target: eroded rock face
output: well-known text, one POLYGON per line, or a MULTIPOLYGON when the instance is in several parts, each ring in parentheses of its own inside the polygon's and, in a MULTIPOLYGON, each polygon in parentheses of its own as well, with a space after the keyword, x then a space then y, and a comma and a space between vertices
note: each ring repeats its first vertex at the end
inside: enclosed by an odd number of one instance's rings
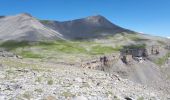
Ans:
POLYGON ((74 100, 113 100, 117 99, 124 100, 128 100, 125 98, 131 98, 132 100, 136 100, 140 98, 146 99, 146 100, 150 99, 159 100, 168 100, 169 96, 161 91, 159 90, 131 82, 132 81, 125 80, 119 77, 118 75, 106 73, 107 72, 79 68, 71 66, 57 65, 50 64, 41 62, 31 63, 28 61, 20 59, 21 60, 2 58, 1 57, 0 62, 4 66, 3 69, 5 70, 0 70, 0 96, 1 100, 16 99, 16 100, 21 99, 31 99, 33 100, 40 99, 59 100, 67 100, 65 99, 74 100))

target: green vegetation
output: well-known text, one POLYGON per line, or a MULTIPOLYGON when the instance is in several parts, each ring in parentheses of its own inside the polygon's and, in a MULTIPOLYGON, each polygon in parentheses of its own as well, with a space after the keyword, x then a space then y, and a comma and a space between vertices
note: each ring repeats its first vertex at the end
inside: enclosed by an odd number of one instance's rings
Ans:
POLYGON ((140 97, 136 100, 144 100, 144 97, 140 97))
POLYGON ((127 39, 129 39, 137 42, 146 41, 149 39, 142 38, 140 37, 136 34, 121 34, 127 39))
POLYGON ((42 79, 42 77, 36 77, 38 78, 34 81, 37 82, 41 83, 42 79))
POLYGON ((31 93, 28 91, 26 91, 23 95, 23 97, 27 99, 28 100, 32 99, 31 98, 31 93))
POLYGON ((48 20, 38 20, 42 23, 47 24, 51 21, 48 20))
MULTIPOLYGON (((50 72, 51 70, 48 68, 51 66, 46 67, 46 66, 39 65, 36 63, 31 63, 31 66, 29 63, 21 62, 14 60, 6 58, 5 60, 5 58, 2 60, 1 61, 2 64, 3 62, 4 66, 12 66, 12 68, 17 68, 21 69, 19 68, 25 69, 26 68, 27 69, 28 68, 35 71, 45 71, 46 73, 46 71, 50 72)), ((16 72, 10 71, 10 74, 7 74, 7 75, 11 76, 9 75, 16 72)))
POLYGON ((42 89, 36 89, 33 91, 40 93, 44 92, 43 91, 42 89))
POLYGON ((115 48, 108 46, 104 46, 96 45, 98 46, 93 46, 90 51, 91 54, 96 55, 101 54, 99 55, 103 54, 108 53, 113 53, 113 51, 118 51, 119 49, 120 48, 115 48))
POLYGON ((30 45, 27 41, 18 42, 14 41, 6 41, 8 42, 4 42, 0 44, 0 47, 6 48, 8 50, 14 50, 18 48, 23 48, 30 45))
POLYGON ((23 51, 19 54, 23 57, 26 58, 41 58, 43 57, 39 54, 36 54, 30 51, 23 51))
POLYGON ((157 42, 162 45, 166 45, 167 44, 163 41, 158 40, 157 42))
POLYGON ((51 79, 49 79, 47 83, 49 85, 53 85, 53 80, 51 79))
POLYGON ((164 56, 160 58, 158 58, 155 62, 156 64, 160 66, 164 64, 165 64, 165 63, 168 59, 170 56, 170 52, 168 53, 164 56))
POLYGON ((59 60, 59 58, 68 57, 77 57, 80 55, 91 56, 95 55, 99 55, 108 54, 117 51, 119 51, 122 47, 117 46, 117 47, 114 48, 110 46, 104 46, 103 44, 99 44, 95 42, 89 41, 71 41, 55 40, 57 41, 53 41, 37 42, 28 42, 24 41, 20 42, 12 41, 5 42, 0 44, 0 47, 6 48, 8 50, 17 54, 18 55, 22 56, 24 58, 39 58, 37 59, 47 58, 56 59, 56 56, 59 60))
POLYGON ((134 41, 140 42, 141 41, 147 41, 149 39, 144 39, 139 37, 135 35, 131 36, 133 35, 129 36, 129 40, 130 39, 134 41))
POLYGON ((64 91, 61 95, 65 97, 73 97, 74 96, 71 92, 67 91, 65 93, 64 91))
POLYGON ((133 45, 125 46, 122 48, 131 49, 139 49, 146 48, 146 44, 136 44, 138 45, 133 45))

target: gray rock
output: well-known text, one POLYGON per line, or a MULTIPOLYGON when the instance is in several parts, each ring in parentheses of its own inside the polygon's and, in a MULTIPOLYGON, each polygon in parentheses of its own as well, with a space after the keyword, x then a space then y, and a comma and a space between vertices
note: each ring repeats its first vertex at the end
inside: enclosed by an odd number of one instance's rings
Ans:
POLYGON ((88 100, 86 97, 82 96, 78 96, 76 97, 75 97, 71 100, 88 100))

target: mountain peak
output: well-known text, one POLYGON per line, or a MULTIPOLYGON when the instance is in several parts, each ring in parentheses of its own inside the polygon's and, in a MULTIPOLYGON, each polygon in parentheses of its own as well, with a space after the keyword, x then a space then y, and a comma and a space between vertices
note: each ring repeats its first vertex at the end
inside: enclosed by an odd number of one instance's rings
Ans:
POLYGON ((32 15, 28 13, 22 13, 17 15, 21 16, 25 16, 32 17, 32 15))
POLYGON ((109 25, 112 25, 112 23, 104 17, 100 15, 96 15, 94 16, 90 16, 85 18, 86 21, 90 23, 101 25, 107 25, 105 26, 109 25))
POLYGON ((106 19, 106 18, 101 15, 97 15, 93 16, 90 16, 85 19, 91 20, 95 20, 106 19))

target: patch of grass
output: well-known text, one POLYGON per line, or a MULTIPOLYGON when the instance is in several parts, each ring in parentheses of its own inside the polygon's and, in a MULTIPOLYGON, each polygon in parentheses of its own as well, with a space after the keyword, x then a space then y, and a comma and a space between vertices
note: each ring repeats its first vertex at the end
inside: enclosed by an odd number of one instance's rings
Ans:
POLYGON ((30 51, 23 51, 19 54, 24 58, 43 58, 40 54, 36 54, 30 51))
POLYGON ((144 97, 140 97, 136 100, 144 100, 144 97))
MULTIPOLYGON (((49 71, 47 72, 52 71, 50 69, 44 66, 40 65, 36 63, 35 64, 31 63, 20 62, 20 61, 9 59, 7 58, 2 60, 1 59, 1 63, 5 66, 9 66, 11 68, 18 68, 16 69, 21 68, 28 68, 35 71, 49 71)), ((7 75, 9 75, 8 73, 7 75)))
POLYGON ((33 91, 40 93, 44 92, 43 91, 42 89, 36 89, 33 91))
POLYGON ((165 65, 165 63, 168 59, 170 56, 170 52, 168 53, 164 56, 160 58, 158 58, 155 62, 157 65, 162 66, 164 63, 165 65))
POLYGON ((38 78, 34 81, 37 82, 41 83, 42 79, 42 77, 36 77, 38 78))
POLYGON ((83 83, 82 86, 83 87, 89 87, 91 86, 87 83, 83 83))
POLYGON ((65 97, 73 97, 74 96, 71 92, 67 91, 65 93, 64 91, 61 95, 65 97))
POLYGON ((85 41, 81 40, 71 41, 57 40, 55 41, 48 41, 32 42, 28 42, 24 41, 20 42, 13 41, 9 41, 1 44, 0 47, 3 47, 7 49, 12 51, 14 53, 23 57, 24 58, 29 58, 40 59, 44 58, 45 59, 49 57, 56 59, 62 58, 64 57, 66 58, 70 56, 77 56, 75 57, 82 55, 91 56, 96 55, 100 55, 107 54, 111 53, 115 51, 118 51, 122 48, 118 46, 114 48, 110 46, 102 46, 102 44, 99 44, 95 42, 91 41, 85 41), (41 52, 38 51, 41 50, 41 52))
POLYGON ((70 42, 66 41, 58 40, 59 41, 51 42, 41 42, 35 45, 37 47, 38 47, 42 48, 46 50, 50 50, 55 51, 53 50, 65 53, 85 53, 86 51, 86 49, 82 46, 81 45, 79 42, 72 42, 68 41, 70 42))
POLYGON ((39 20, 40 22, 44 24, 47 24, 51 21, 47 20, 39 20))
POLYGON ((122 50, 123 47, 121 46, 116 46, 115 48, 114 46, 114 51, 118 51, 122 50))
POLYGON ((107 53, 111 53, 116 50, 118 50, 114 48, 109 46, 104 46, 96 45, 98 46, 93 46, 90 51, 90 54, 95 55, 102 54, 102 55, 107 53))
POLYGON ((122 48, 127 49, 139 49, 146 48, 146 44, 137 44, 135 45, 131 45, 125 46, 122 48))
POLYGON ((6 41, 8 42, 4 42, 0 44, 0 47, 4 48, 8 50, 14 50, 18 48, 23 48, 30 45, 29 42, 25 41, 18 42, 16 41, 6 41))
POLYGON ((23 94, 23 97, 27 99, 28 100, 32 99, 31 98, 31 93, 27 91, 23 94))
POLYGON ((49 85, 53 85, 53 80, 51 79, 47 81, 48 86, 49 85))
POLYGON ((163 41, 158 40, 157 42, 162 45, 166 45, 167 44, 163 41))
POLYGON ((137 42, 146 41, 149 39, 144 39, 137 36, 131 36, 130 39, 137 42))
POLYGON ((135 34, 126 34, 125 37, 129 39, 137 42, 146 41, 149 39, 145 39, 140 37, 135 34))
POLYGON ((9 74, 13 74, 16 73, 12 70, 7 70, 6 72, 9 74))

